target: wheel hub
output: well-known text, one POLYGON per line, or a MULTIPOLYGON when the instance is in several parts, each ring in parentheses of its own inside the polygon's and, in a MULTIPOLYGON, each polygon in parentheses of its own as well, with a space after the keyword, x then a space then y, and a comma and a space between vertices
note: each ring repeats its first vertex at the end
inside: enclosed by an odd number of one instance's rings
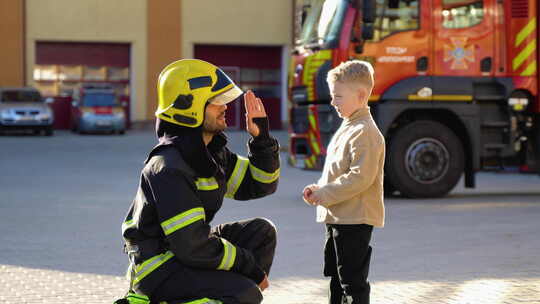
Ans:
POLYGON ((438 140, 431 138, 422 138, 413 143, 409 148, 405 156, 405 162, 408 174, 416 181, 423 184, 431 184, 436 182, 443 178, 448 171, 450 158, 449 153, 445 146, 438 140))

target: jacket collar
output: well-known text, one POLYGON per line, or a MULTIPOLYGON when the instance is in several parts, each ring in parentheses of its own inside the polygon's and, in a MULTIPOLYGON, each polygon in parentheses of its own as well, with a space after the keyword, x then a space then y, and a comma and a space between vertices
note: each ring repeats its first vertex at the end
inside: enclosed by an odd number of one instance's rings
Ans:
POLYGON ((215 135, 210 143, 206 147, 202 137, 202 127, 194 128, 180 127, 158 119, 156 122, 156 132, 159 142, 150 153, 145 162, 146 164, 152 156, 164 146, 172 146, 180 153, 182 157, 197 174, 203 177, 211 177, 215 175, 219 169, 219 167, 214 158, 213 154, 221 150, 227 143, 227 138, 222 132, 215 135))
POLYGON ((210 152, 214 153, 219 151, 225 147, 228 141, 226 134, 222 132, 220 132, 213 137, 212 141, 208 144, 207 148, 210 152))
POLYGON ((363 108, 359 109, 349 116, 349 117, 344 119, 344 123, 347 125, 349 125, 356 122, 360 120, 362 120, 371 116, 370 109, 369 105, 368 107, 363 108))

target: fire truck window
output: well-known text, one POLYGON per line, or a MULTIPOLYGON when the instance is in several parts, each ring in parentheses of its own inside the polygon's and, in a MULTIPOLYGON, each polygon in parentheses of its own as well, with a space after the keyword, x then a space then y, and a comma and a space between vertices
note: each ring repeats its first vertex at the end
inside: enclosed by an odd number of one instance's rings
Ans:
POLYGON ((376 0, 376 16, 373 41, 379 41, 392 34, 398 32, 419 29, 419 8, 418 1, 404 0, 388 1, 390 0, 376 0), (391 1, 393 5, 389 5, 391 1))
POLYGON ((338 41, 339 35, 343 21, 349 2, 342 0, 303 0, 302 12, 300 17, 303 22, 301 32, 295 42, 300 45, 303 44, 325 44, 325 47, 330 47, 338 41))
POLYGON ((443 0, 443 7, 442 14, 443 18, 442 24, 444 28, 451 29, 458 29, 471 27, 482 22, 484 14, 483 4, 483 0, 443 0))

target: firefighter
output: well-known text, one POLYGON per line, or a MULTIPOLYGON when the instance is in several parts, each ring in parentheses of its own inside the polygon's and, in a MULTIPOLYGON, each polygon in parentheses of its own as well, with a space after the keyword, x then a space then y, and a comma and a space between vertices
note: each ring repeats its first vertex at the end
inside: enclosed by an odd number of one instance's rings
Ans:
POLYGON ((221 69, 207 62, 193 59, 175 61, 163 69, 158 80, 158 108, 156 112, 156 131, 159 142, 150 152, 141 174, 139 187, 122 227, 126 251, 131 258, 132 296, 134 300, 146 299, 152 302, 176 300, 187 302, 204 298, 229 303, 261 303, 262 292, 269 284, 268 279, 276 245, 276 227, 267 219, 257 218, 211 227, 210 223, 222 205, 224 197, 239 200, 249 200, 263 197, 276 192, 280 172, 279 147, 277 140, 270 136, 268 119, 262 101, 249 90, 244 96, 247 130, 252 137, 248 142, 249 154, 246 158, 231 152, 226 146, 227 140, 223 132, 226 128, 225 113, 228 103, 244 94, 221 69))

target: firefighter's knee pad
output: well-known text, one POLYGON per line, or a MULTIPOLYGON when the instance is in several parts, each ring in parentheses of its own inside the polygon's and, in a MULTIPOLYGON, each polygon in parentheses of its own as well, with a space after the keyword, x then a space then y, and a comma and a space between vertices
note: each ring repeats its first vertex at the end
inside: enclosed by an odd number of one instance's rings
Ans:
POLYGON ((255 218, 254 220, 255 224, 259 227, 260 231, 264 231, 265 234, 274 239, 275 239, 277 234, 277 230, 275 224, 271 221, 269 219, 263 218, 255 218))

